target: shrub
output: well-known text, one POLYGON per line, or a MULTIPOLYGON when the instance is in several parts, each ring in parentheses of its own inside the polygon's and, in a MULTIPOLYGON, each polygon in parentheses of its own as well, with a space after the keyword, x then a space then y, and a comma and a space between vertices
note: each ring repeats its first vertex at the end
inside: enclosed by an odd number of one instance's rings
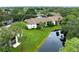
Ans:
POLYGON ((47 22, 48 27, 52 27, 54 24, 50 21, 47 22))
POLYGON ((37 26, 37 29, 43 29, 45 27, 45 23, 40 22, 37 26))

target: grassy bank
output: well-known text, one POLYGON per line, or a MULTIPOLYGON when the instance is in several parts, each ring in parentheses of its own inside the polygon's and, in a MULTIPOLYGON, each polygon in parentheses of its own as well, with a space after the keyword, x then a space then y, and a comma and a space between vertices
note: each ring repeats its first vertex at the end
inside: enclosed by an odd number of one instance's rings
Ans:
POLYGON ((43 39, 37 47, 38 48, 34 51, 38 51, 38 50, 46 40, 51 31, 58 30, 56 29, 61 29, 61 27, 59 26, 56 26, 48 28, 49 29, 48 33, 44 39, 43 37, 43 39))
POLYGON ((49 27, 42 29, 44 30, 31 29, 33 30, 22 29, 23 33, 23 36, 21 40, 21 45, 16 48, 12 48, 9 50, 13 51, 17 52, 15 51, 20 52, 18 51, 22 52, 20 51, 24 52, 27 51, 25 52, 30 52, 37 51, 37 50, 42 44, 45 40, 46 37, 47 39, 47 37, 51 31, 56 30, 54 29, 59 29, 61 27, 59 26, 55 26, 53 27, 49 27))

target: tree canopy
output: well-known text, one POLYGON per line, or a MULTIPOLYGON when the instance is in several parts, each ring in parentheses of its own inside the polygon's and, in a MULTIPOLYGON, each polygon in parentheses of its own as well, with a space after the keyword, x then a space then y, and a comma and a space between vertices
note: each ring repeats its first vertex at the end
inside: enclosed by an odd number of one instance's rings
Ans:
POLYGON ((65 47, 61 48, 60 51, 67 52, 79 52, 79 38, 75 38, 77 37, 70 39, 71 40, 66 40, 65 45, 65 47))

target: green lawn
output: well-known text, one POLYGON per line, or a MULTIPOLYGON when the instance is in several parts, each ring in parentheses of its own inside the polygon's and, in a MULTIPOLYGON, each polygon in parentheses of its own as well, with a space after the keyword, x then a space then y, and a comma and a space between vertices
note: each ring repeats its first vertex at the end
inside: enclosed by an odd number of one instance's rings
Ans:
POLYGON ((44 30, 31 29, 33 30, 22 29, 23 33, 23 36, 21 40, 21 45, 16 48, 10 48, 10 50, 14 52, 14 51, 17 52, 26 52, 24 51, 29 52, 37 51, 37 50, 44 41, 46 37, 47 39, 47 37, 51 31, 56 30, 54 29, 59 29, 61 27, 59 26, 53 26, 55 27, 49 27, 42 29, 44 30))

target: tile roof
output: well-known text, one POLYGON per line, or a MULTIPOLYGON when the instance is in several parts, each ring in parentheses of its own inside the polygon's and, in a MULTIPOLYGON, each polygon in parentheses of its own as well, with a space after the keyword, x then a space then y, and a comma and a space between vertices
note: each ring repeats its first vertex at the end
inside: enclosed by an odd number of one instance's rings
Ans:
POLYGON ((54 21, 58 21, 62 20, 63 17, 59 15, 55 15, 53 16, 41 18, 35 18, 25 19, 25 21, 29 24, 38 24, 39 22, 43 22, 54 21))

